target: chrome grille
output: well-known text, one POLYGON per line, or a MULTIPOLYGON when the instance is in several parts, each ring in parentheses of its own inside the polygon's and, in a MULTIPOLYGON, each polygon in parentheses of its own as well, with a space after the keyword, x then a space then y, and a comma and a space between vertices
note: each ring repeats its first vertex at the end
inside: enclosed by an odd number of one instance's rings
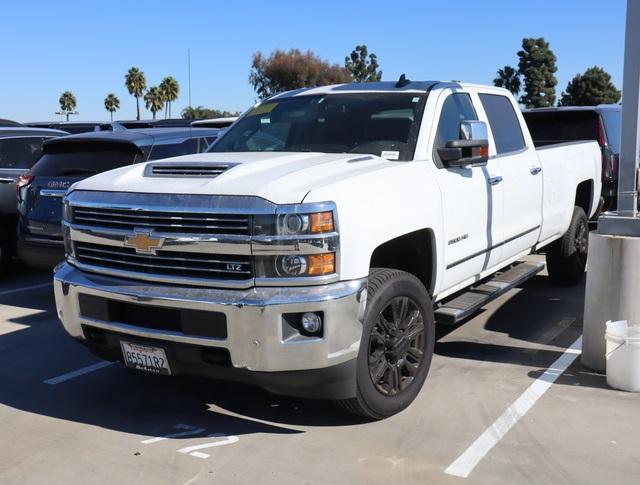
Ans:
POLYGON ((102 228, 113 228, 131 231, 137 228, 147 228, 164 233, 236 235, 251 235, 250 216, 231 214, 216 214, 189 212, 151 211, 143 210, 102 208, 77 206, 72 209, 72 223, 86 226, 102 228))
POLYGON ((202 253, 196 253, 158 250, 155 255, 149 254, 137 254, 134 248, 75 242, 76 258, 79 263, 124 271, 131 271, 160 276, 179 276, 193 278, 231 280, 245 280, 253 277, 253 270, 250 256, 232 255, 217 255, 202 253))

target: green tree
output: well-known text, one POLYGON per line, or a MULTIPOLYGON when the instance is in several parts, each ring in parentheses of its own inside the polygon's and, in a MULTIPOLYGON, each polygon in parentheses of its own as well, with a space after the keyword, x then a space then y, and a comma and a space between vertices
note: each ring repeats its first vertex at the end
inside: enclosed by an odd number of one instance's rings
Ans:
POLYGON ((494 85, 498 87, 502 87, 507 89, 516 97, 520 91, 521 87, 521 79, 519 74, 517 70, 511 66, 507 65, 497 71, 497 77, 493 81, 494 85))
POLYGON ((136 67, 131 67, 125 76, 125 84, 128 90, 129 94, 133 95, 136 99, 136 119, 140 121, 140 115, 139 98, 142 97, 147 86, 145 77, 143 72, 136 67))
POLYGON ((162 93, 158 86, 151 86, 147 92, 144 97, 146 108, 152 112, 153 120, 157 119, 156 118, 156 113, 162 109, 164 104, 164 98, 162 93))
POLYGON ((179 92, 179 84, 177 80, 172 76, 168 76, 163 79, 159 86, 162 93, 165 104, 165 118, 167 117, 171 118, 171 104, 178 98, 179 92))
POLYGON ((240 115, 240 112, 230 112, 225 110, 209 109, 202 106, 193 107, 189 106, 182 110, 181 114, 182 118, 189 119, 210 119, 226 117, 235 117, 240 115))
POLYGON ((66 121, 69 121, 69 115, 75 111, 77 104, 75 96, 71 91, 64 91, 59 99, 59 103, 61 111, 66 117, 66 121))
POLYGON ((621 93, 612 82, 610 74, 599 67, 595 66, 586 70, 584 74, 577 74, 568 84, 561 97, 560 105, 565 106, 592 106, 600 104, 613 104, 618 102, 621 97, 621 93))
POLYGON ((382 77, 382 72, 379 68, 378 60, 376 55, 372 53, 368 55, 368 50, 366 45, 357 45, 350 55, 350 56, 345 57, 345 68, 350 74, 354 82, 371 82, 380 81, 382 77))
POLYGON ((259 97, 263 99, 279 92, 306 87, 351 82, 351 77, 345 68, 322 59, 310 51, 304 53, 297 49, 292 49, 288 51, 277 49, 268 57, 264 57, 261 52, 254 53, 249 77, 249 81, 259 97))
POLYGON ((115 94, 111 93, 105 97, 104 102, 105 109, 110 113, 110 118, 113 123, 113 113, 120 108, 120 102, 118 97, 115 94))
POLYGON ((554 106, 556 100, 555 91, 557 80, 554 74, 557 70, 556 63, 556 57, 549 47, 549 43, 542 38, 524 38, 522 42, 522 50, 518 51, 519 63, 519 72, 522 76, 524 81, 524 93, 520 98, 520 102, 529 108, 554 106))

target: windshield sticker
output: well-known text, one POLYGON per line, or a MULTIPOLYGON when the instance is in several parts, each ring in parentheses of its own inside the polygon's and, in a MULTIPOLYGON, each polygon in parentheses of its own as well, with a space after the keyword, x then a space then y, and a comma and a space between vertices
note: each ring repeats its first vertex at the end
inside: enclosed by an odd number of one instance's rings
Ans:
POLYGON ((416 103, 419 102, 420 98, 421 97, 415 97, 412 99, 412 103, 416 103))
POLYGON ((390 160, 398 160, 400 155, 399 151, 382 151, 380 156, 383 158, 390 160))
POLYGON ((256 116, 262 114, 270 113, 277 105, 278 107, 278 103, 269 103, 267 104, 262 104, 254 108, 249 112, 247 116, 256 116))
POLYGON ((263 124, 270 124, 271 122, 270 117, 261 117, 260 119, 260 123, 263 124))

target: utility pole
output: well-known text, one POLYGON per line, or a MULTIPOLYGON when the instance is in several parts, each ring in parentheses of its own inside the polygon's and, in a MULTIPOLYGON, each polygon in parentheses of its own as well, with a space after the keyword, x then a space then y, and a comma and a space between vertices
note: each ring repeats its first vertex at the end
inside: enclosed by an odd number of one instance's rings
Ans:
POLYGON ((640 218, 638 214, 638 192, 637 188, 640 140, 639 132, 640 66, 640 0, 627 0, 624 64, 621 146, 618 180, 618 203, 617 212, 603 214, 598 221, 598 230, 590 236, 587 280, 584 315, 582 361, 585 366, 603 372, 606 367, 605 351, 606 347, 604 336, 606 321, 626 320, 631 324, 640 324, 640 218))

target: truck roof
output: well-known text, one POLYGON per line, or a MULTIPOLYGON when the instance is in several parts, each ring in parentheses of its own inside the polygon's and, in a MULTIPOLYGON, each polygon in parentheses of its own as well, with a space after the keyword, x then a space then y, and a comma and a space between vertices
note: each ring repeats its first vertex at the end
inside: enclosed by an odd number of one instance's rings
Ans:
POLYGON ((402 93, 423 93, 428 92, 435 88, 452 87, 464 88, 475 87, 497 89, 503 89, 488 86, 466 83, 439 81, 407 81, 399 87, 397 81, 389 81, 340 84, 298 89, 277 94, 267 99, 281 99, 303 95, 311 95, 336 94, 350 92, 354 93, 377 92, 402 93))

